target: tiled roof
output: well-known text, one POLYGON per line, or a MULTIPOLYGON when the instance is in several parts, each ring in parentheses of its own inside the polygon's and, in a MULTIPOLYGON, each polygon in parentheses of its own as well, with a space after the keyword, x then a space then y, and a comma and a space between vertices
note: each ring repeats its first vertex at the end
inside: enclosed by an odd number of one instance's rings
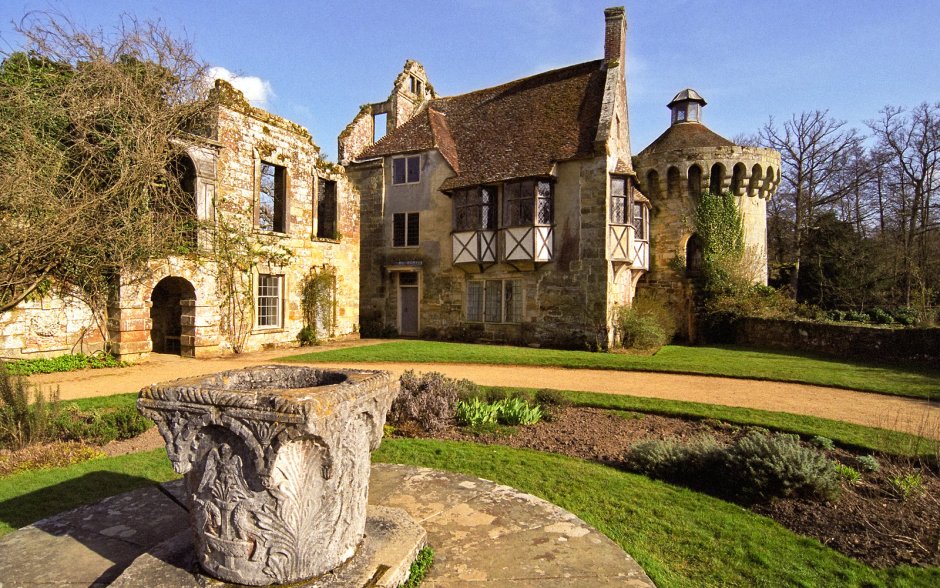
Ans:
POLYGON ((671 125, 665 132, 639 153, 636 157, 642 157, 655 153, 661 153, 688 148, 731 146, 735 144, 712 131, 702 124, 697 122, 685 122, 671 125))
POLYGON ((364 151, 358 160, 437 148, 457 174, 445 181, 440 188, 444 190, 516 178, 549 175, 555 162, 593 155, 606 77, 602 59, 539 74, 495 87, 456 96, 431 100, 417 115, 364 151))

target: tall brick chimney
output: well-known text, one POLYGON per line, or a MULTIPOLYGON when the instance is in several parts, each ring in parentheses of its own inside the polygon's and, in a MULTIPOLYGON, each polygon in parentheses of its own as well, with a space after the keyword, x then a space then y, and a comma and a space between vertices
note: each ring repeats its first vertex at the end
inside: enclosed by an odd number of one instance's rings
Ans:
POLYGON ((605 29, 605 61, 609 63, 614 62, 623 66, 625 55, 626 22, 624 6, 607 8, 604 12, 606 24, 605 29))

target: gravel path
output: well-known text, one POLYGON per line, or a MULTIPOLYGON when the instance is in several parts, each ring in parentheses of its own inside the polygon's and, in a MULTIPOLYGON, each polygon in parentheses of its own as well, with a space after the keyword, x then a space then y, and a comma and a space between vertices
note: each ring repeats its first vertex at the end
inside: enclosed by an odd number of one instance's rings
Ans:
MULTIPOLYGON (((746 380, 719 377, 640 372, 468 364, 416 364, 401 363, 356 363, 356 368, 389 370, 398 375, 409 368, 424 372, 437 371, 454 378, 465 378, 482 385, 512 386, 565 389, 689 401, 816 416, 859 424, 909 432, 940 439, 940 403, 899 397, 799 384, 746 380)), ((288 355, 293 351, 281 349, 214 359, 198 360, 155 354, 150 361, 130 367, 32 376, 30 381, 45 388, 58 386, 62 400, 136 391, 152 383, 272 362, 276 358, 288 355)), ((344 346, 377 344, 383 340, 341 341, 317 348, 305 348, 303 352, 333 349, 344 346)), ((333 367, 351 367, 347 364, 318 364, 333 367)))

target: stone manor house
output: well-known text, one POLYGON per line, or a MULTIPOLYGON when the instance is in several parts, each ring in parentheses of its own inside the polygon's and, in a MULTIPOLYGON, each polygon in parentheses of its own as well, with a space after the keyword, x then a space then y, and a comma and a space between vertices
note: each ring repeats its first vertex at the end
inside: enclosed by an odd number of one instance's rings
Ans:
POLYGON ((198 217, 205 222, 239 222, 259 244, 273 253, 242 277, 250 294, 246 305, 235 310, 220 269, 210 256, 154 260, 146 280, 121 285, 106 325, 78 301, 47 298, 27 302, 0 317, 0 357, 29 357, 99 349, 107 334, 113 353, 134 360, 155 351, 197 356, 296 344, 303 321, 300 290, 306 276, 319 273, 332 276, 333 319, 325 336, 380 333, 570 347, 608 347, 616 336, 612 323, 618 307, 631 304, 638 291, 665 298, 685 317, 691 300, 690 279, 701 262, 701 244, 689 219, 695 201, 704 190, 734 194, 742 211, 754 282, 766 283, 766 204, 779 183, 780 154, 773 150, 736 145, 708 129, 700 119, 705 100, 691 88, 681 91, 669 102, 670 124, 663 134, 635 156, 631 155, 625 65, 626 18, 622 7, 604 10, 604 57, 457 96, 439 97, 420 63, 407 61, 386 101, 364 105, 339 138, 339 165, 324 163, 308 132, 298 125, 249 105, 238 91, 219 81, 220 105, 210 138, 191 142, 182 166, 198 217), (384 122, 385 136, 374 142, 375 129, 384 122))

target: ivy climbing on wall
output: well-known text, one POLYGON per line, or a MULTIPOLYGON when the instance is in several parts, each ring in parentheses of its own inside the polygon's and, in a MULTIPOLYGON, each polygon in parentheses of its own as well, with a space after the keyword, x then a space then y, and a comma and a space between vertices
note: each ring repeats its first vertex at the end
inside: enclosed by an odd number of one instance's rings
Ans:
POLYGON ((304 325, 297 337, 303 345, 310 345, 315 344, 323 337, 330 337, 334 335, 336 306, 336 270, 331 266, 325 265, 319 268, 313 267, 302 283, 302 308, 304 325))

